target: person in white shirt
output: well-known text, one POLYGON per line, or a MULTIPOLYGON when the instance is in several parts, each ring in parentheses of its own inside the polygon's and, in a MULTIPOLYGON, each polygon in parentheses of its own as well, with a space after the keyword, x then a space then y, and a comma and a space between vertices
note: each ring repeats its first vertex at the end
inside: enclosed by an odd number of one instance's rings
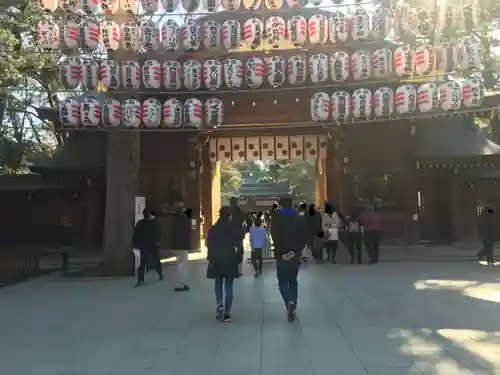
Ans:
POLYGON ((327 253, 327 259, 332 263, 336 263, 335 259, 336 253, 338 246, 338 230, 340 226, 340 220, 332 205, 328 203, 325 203, 324 213, 322 217, 322 222, 324 234, 324 241, 325 239, 324 247, 327 253))

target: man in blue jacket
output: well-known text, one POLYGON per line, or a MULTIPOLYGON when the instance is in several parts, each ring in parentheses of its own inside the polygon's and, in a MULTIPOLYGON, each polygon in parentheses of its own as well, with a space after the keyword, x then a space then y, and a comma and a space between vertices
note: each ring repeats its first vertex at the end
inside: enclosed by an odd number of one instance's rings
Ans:
POLYGON ((298 295, 298 274, 301 262, 301 254, 305 244, 304 228, 301 228, 301 222, 299 217, 293 207, 293 203, 291 198, 282 198, 280 201, 281 208, 275 217, 273 223, 273 239, 275 247, 276 266, 279 289, 286 306, 288 319, 291 322, 295 320, 298 295))

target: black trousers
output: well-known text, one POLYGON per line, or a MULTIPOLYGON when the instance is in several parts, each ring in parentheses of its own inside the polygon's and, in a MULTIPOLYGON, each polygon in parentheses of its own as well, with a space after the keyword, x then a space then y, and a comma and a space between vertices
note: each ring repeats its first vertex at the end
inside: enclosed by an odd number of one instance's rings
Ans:
POLYGON ((158 251, 150 252, 145 252, 141 251, 140 263, 137 272, 137 283, 143 283, 144 281, 145 268, 148 263, 152 265, 155 269, 160 279, 163 279, 163 272, 161 263, 159 253, 158 251))
POLYGON ((338 241, 336 240, 327 240, 329 241, 325 241, 324 245, 327 255, 329 261, 334 261, 336 256, 336 252, 338 247, 338 241))
POLYGON ((263 249, 257 248, 251 250, 251 260, 255 271, 258 272, 256 271, 262 272, 263 268, 263 249))
POLYGON ((346 248, 347 246, 350 256, 351 263, 354 263, 355 257, 357 262, 358 263, 362 263, 362 237, 361 233, 346 233, 345 240, 346 248))
POLYGON ((278 283, 279 290, 285 304, 286 305, 291 302, 297 305, 298 299, 298 274, 300 266, 300 260, 295 259, 288 261, 281 259, 277 259, 276 266, 277 275, 278 283))
POLYGON ((483 248, 480 252, 480 256, 484 256, 488 262, 493 262, 493 253, 494 245, 492 241, 487 240, 483 240, 482 242, 483 244, 483 248))
POLYGON ((376 263, 379 259, 379 244, 380 232, 378 231, 368 231, 364 233, 364 239, 366 250, 370 259, 370 262, 376 263))

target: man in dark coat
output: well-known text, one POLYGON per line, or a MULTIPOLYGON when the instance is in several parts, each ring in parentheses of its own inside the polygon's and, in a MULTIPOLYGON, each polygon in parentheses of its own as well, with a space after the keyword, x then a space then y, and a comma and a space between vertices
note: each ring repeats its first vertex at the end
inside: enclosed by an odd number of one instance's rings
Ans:
POLYGON ((230 197, 230 205, 229 209, 231 214, 231 223, 235 226, 235 231, 239 233, 240 243, 239 241, 238 250, 241 254, 242 258, 243 256, 244 248, 243 244, 246 233, 249 231, 253 224, 253 222, 249 215, 238 206, 238 201, 236 197, 230 197))
POLYGON ((484 210, 479 217, 479 227, 478 229, 479 235, 483 244, 483 248, 477 255, 481 261, 485 256, 487 261, 490 264, 494 263, 493 254, 494 243, 495 229, 495 217, 494 213, 495 209, 492 205, 485 205, 484 210))
POLYGON ((160 233, 156 221, 149 208, 146 207, 143 211, 143 219, 138 221, 135 227, 133 239, 133 246, 140 250, 140 263, 137 272, 137 280, 136 287, 143 285, 144 281, 144 275, 147 262, 149 257, 152 265, 153 264, 160 280, 163 280, 163 274, 162 267, 159 255, 159 249, 160 233))
POLYGON ((171 230, 172 242, 172 248, 175 252, 176 256, 177 278, 177 284, 174 290, 177 292, 187 291, 190 289, 188 283, 189 272, 188 268, 189 264, 189 251, 191 248, 191 238, 192 228, 191 221, 192 211, 188 209, 185 211, 183 202, 179 201, 175 203, 175 213, 171 216, 172 224, 171 230))
POLYGON ((291 322, 295 320, 298 295, 298 274, 301 262, 301 254, 306 242, 305 234, 307 232, 300 227, 300 220, 293 207, 293 203, 291 198, 283 198, 280 202, 282 207, 279 212, 275 217, 273 223, 273 239, 275 246, 275 251, 278 285, 281 294, 286 306, 288 319, 291 322))

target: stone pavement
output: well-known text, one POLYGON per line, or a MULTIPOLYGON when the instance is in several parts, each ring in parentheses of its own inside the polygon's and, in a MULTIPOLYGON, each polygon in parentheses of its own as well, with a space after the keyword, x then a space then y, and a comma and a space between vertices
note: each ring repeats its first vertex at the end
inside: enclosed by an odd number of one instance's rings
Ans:
POLYGON ((167 280, 156 283, 154 273, 147 274, 148 286, 134 290, 132 279, 67 280, 49 276, 0 290, 0 375, 7 375, 364 375, 474 375, 500 375, 500 283, 498 267, 484 267, 472 262, 454 262, 382 263, 374 266, 322 265, 310 264, 301 271, 299 318, 294 324, 287 323, 283 305, 277 290, 273 263, 265 264, 265 277, 254 279, 247 264, 245 276, 237 282, 233 322, 217 323, 214 319, 214 305, 211 281, 204 278, 205 266, 200 262, 193 262, 192 289, 189 293, 172 293, 173 268, 165 264, 167 280))

